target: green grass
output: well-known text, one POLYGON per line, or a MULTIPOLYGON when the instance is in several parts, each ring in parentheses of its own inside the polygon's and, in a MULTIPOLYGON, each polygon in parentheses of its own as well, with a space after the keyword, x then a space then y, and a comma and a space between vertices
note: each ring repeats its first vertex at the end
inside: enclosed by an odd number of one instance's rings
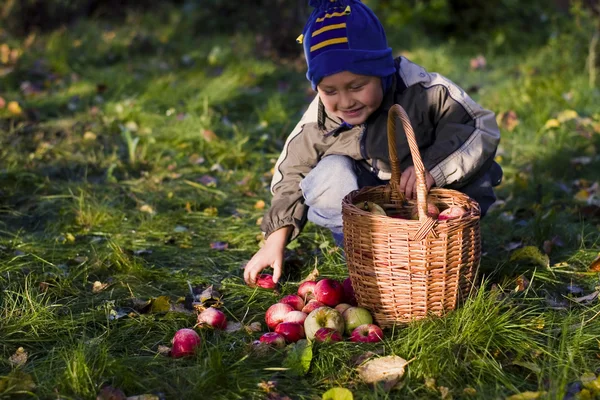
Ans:
POLYGON ((71 27, 39 35, 27 49, 22 38, 10 38, 11 45, 23 48, 21 59, 2 80, 2 98, 19 102, 25 113, 17 117, 0 108, 0 389, 2 397, 93 399, 105 384, 121 389, 129 396, 152 392, 168 398, 267 399, 260 382, 275 381, 275 392, 296 399, 315 399, 334 386, 348 387, 359 399, 410 398, 442 398, 446 387, 454 398, 495 399, 526 391, 546 392, 545 398, 561 399, 571 383, 599 368, 600 304, 576 304, 566 288, 573 283, 589 295, 598 285, 598 274, 587 270, 600 250, 599 218, 586 215, 574 181, 598 182, 600 139, 599 90, 589 87, 585 61, 590 29, 558 23, 547 43, 518 53, 494 48, 478 49, 468 44, 412 40, 404 50, 411 59, 467 88, 477 101, 499 114, 514 110, 520 123, 512 130, 504 126, 499 157, 506 174, 498 193, 501 202, 482 223, 485 252, 480 269, 481 286, 462 307, 442 318, 433 318, 388 330, 383 344, 357 345, 347 342, 315 346, 310 371, 301 377, 283 369, 288 349, 257 355, 250 346, 259 333, 200 331, 204 344, 198 356, 174 360, 159 354, 159 345, 168 346, 175 330, 195 325, 194 314, 137 312, 115 319, 118 312, 131 309, 132 301, 168 296, 175 305, 189 293, 188 285, 219 287, 229 319, 247 324, 264 319, 264 311, 283 294, 295 292, 299 281, 317 265, 322 276, 344 278, 347 274, 343 258, 327 231, 309 224, 300 239, 289 246, 281 294, 249 288, 243 284, 241 267, 259 247, 257 221, 265 210, 254 206, 261 200, 269 203, 270 172, 286 137, 310 99, 304 75, 290 64, 255 58, 251 40, 244 36, 192 36, 194 18, 176 8, 154 14, 130 16, 126 23, 86 20, 71 27), (368 350, 412 360, 400 387, 391 393, 359 383, 352 362, 368 350), (512 242, 541 248, 556 236, 561 240, 549 253, 549 265, 510 261, 512 242), (544 124, 566 110, 575 110, 578 117, 546 130, 544 124), (469 59, 484 51, 488 65, 484 70, 469 71, 469 59), (8 360, 20 346, 29 354, 26 364, 16 368, 8 360), (20 90, 24 81, 39 87, 35 94, 20 90), (514 289, 523 277, 532 283, 524 290, 514 289), (588 164, 572 163, 573 157, 590 156, 588 164), (229 244, 223 252, 210 247, 216 241, 229 244), (101 292, 92 291, 95 281, 108 284, 101 292))

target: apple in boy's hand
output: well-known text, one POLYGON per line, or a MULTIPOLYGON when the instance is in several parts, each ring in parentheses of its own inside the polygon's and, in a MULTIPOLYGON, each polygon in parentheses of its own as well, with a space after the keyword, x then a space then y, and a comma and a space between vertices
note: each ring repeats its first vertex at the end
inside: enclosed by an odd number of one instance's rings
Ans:
POLYGON ((315 332, 314 339, 317 342, 338 342, 343 340, 342 336, 337 330, 330 328, 324 327, 320 328, 315 332))
POLYGON ((326 278, 318 281, 315 287, 315 296, 316 300, 321 302, 328 306, 333 307, 342 302, 344 296, 344 292, 343 285, 339 281, 332 279, 326 278))
POLYGON ((354 290, 352 284, 350 277, 348 277, 343 281, 342 285, 344 290, 344 302, 345 302, 353 306, 357 306, 358 305, 354 290))
POLYGON ((213 307, 209 307, 202 311, 197 317, 197 321, 199 325, 209 325, 214 328, 221 329, 225 329, 227 325, 227 320, 226 316, 222 311, 217 309, 213 307))
POLYGON ((290 304, 277 303, 270 306, 266 312, 265 316, 265 320, 267 324, 270 329, 275 329, 275 327, 283 321, 285 316, 290 312, 295 310, 290 304))
POLYGON ((306 338, 313 340, 316 332, 319 328, 327 327, 336 330, 342 335, 344 331, 344 322, 343 318, 339 312, 332 308, 324 306, 326 307, 321 307, 311 312, 307 317, 304 323, 304 327, 306 338))
POLYGON ((456 206, 452 206, 447 209, 446 209, 439 213, 438 218, 438 220, 447 220, 459 218, 464 215, 467 211, 462 207, 456 206))
POLYGON ((281 303, 288 304, 295 308, 297 310, 301 312, 305 304, 303 298, 298 295, 294 294, 290 294, 283 297, 279 302, 281 303))
POLYGON ((350 336, 350 340, 353 342, 380 342, 383 338, 383 333, 380 327, 376 325, 372 324, 365 324, 357 327, 353 330, 350 336))
POLYGON ((285 339, 281 334, 274 332, 268 332, 263 334, 260 338, 260 343, 264 343, 277 348, 283 348, 285 345, 285 339))
POLYGON ((262 288, 269 289, 273 289, 276 287, 276 283, 273 280, 273 276, 269 274, 260 274, 259 276, 258 274, 256 281, 256 285, 262 288))
POLYGON ((372 316, 368 310, 364 308, 360 307, 349 307, 342 315, 344 319, 345 326, 345 330, 346 334, 351 335, 354 329, 361 325, 368 324, 372 324, 373 320, 372 316))
POLYGON ((325 304, 321 302, 314 299, 310 299, 307 304, 303 307, 302 312, 309 314, 316 309, 325 306, 325 304))
POLYGON ((192 355, 195 354, 197 348, 201 347, 201 339, 199 335, 192 329, 184 328, 177 331, 172 339, 172 343, 171 356, 175 358, 192 355))
POLYGON ((281 334, 285 339, 287 343, 296 342, 304 337, 304 330, 303 326, 299 323, 295 322, 282 322, 275 327, 275 332, 281 334))
POLYGON ((299 285, 298 292, 298 294, 305 302, 309 300, 314 298, 314 290, 316 285, 316 281, 306 281, 299 285))
POLYGON ((297 310, 287 313, 284 317, 283 322, 296 322, 302 324, 303 324, 307 316, 307 314, 301 311, 295 311, 297 310))
POLYGON ((333 308, 336 310, 341 314, 343 315, 343 313, 349 308, 353 306, 347 303, 341 303, 337 305, 333 308))

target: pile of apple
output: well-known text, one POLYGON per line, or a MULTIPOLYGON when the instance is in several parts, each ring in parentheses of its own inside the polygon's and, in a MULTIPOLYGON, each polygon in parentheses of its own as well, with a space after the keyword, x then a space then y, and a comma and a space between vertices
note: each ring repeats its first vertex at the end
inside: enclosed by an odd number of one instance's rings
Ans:
MULTIPOLYGON (((455 219, 464 215, 466 211, 463 207, 457 206, 452 206, 440 212, 439 208, 433 202, 427 202, 427 215, 440 221, 455 219)), ((395 218, 404 219, 401 214, 395 213, 388 213, 379 205, 370 201, 362 201, 354 204, 359 208, 377 215, 388 216, 395 218)), ((417 206, 415 205, 411 210, 411 219, 415 220, 419 219, 417 206)))
POLYGON ((284 296, 279 302, 270 306, 266 312, 265 319, 267 325, 271 331, 264 334, 260 337, 260 342, 276 347, 283 347, 287 343, 292 343, 304 338, 319 342, 333 342, 342 341, 346 335, 352 342, 377 342, 382 340, 383 333, 380 327, 373 323, 373 317, 367 309, 358 307, 349 277, 342 282, 327 278, 316 281, 305 281, 299 287, 297 293, 284 296))

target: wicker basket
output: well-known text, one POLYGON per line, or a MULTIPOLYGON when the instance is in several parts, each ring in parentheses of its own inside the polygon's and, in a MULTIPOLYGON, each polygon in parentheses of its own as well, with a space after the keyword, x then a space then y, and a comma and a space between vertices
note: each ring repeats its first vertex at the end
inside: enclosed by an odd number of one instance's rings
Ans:
POLYGON ((342 208, 345 252, 350 276, 359 304, 371 311, 376 322, 383 327, 423 318, 431 314, 440 316, 446 311, 455 309, 458 303, 468 295, 472 288, 481 255, 480 226, 480 209, 478 203, 463 193, 448 189, 434 188, 427 192, 424 167, 410 122, 403 108, 395 104, 388 114, 388 138, 392 176, 389 185, 363 188, 352 192, 343 199, 342 208), (395 132, 397 117, 402 122, 408 141, 417 177, 417 202, 407 200, 399 188, 401 174, 396 147, 395 132), (452 206, 462 206, 467 212, 459 218, 440 221, 427 215, 427 201, 435 203, 441 211, 452 206), (365 201, 370 201, 382 206, 387 214, 398 215, 406 219, 397 218, 375 214, 357 207, 365 201), (418 220, 409 219, 414 206, 418 208, 418 220))

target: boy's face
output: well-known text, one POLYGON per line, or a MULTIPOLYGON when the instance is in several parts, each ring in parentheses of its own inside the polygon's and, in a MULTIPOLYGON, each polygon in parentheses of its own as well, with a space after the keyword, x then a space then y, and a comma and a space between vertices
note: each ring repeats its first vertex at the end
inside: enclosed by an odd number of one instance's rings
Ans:
POLYGON ((326 110, 328 114, 337 116, 349 124, 356 125, 364 123, 367 119, 381 104, 383 97, 383 91, 380 77, 375 76, 359 75, 347 71, 343 71, 323 78, 317 86, 317 90, 326 110))

